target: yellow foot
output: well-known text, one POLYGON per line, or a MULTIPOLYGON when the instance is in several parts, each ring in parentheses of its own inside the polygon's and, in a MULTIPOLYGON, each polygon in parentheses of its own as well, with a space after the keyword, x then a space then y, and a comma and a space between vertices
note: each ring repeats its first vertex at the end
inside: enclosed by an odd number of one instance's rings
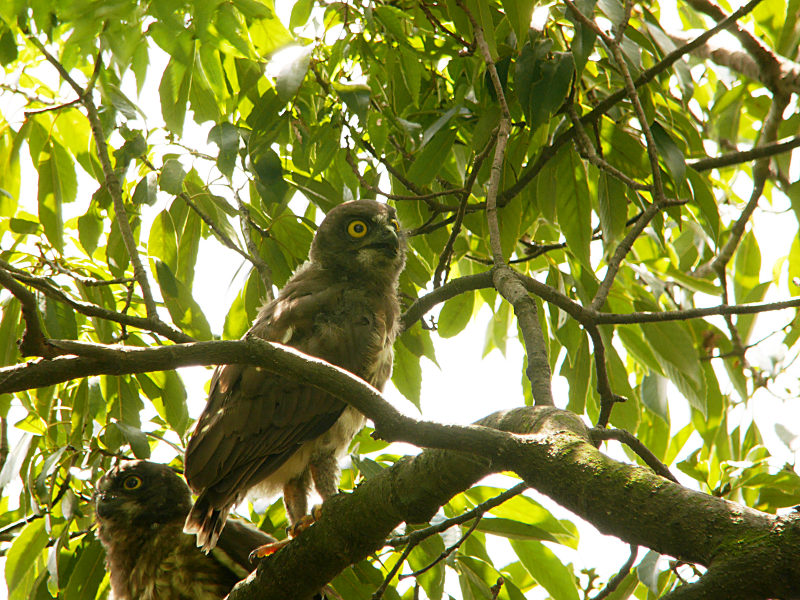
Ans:
POLYGON ((286 539, 284 540, 278 541, 260 546, 254 549, 249 555, 248 559, 251 563, 258 559, 262 559, 275 553, 282 548, 290 543, 291 539, 286 539))
POLYGON ((300 534, 303 531, 310 527, 319 517, 321 510, 319 506, 315 506, 312 510, 312 514, 304 516, 292 525, 287 528, 288 535, 293 538, 300 534))
POLYGON ((296 537, 318 520, 321 515, 322 509, 322 505, 317 505, 312 510, 310 515, 306 515, 287 528, 288 539, 283 540, 259 546, 250 553, 249 558, 251 562, 255 560, 267 557, 275 553, 285 546, 289 544, 292 539, 296 537))

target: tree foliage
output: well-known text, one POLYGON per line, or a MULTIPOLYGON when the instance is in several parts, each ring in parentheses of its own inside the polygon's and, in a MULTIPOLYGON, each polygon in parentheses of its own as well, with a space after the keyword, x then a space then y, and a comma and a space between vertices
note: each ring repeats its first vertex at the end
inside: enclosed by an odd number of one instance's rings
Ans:
MULTIPOLYGON (((342 598, 444 597, 517 599, 538 586, 551 598, 695 598, 713 589, 727 597, 774 598, 799 585, 796 522, 776 512, 800 503, 800 481, 792 463, 782 466, 747 410, 765 394, 797 395, 787 371, 797 357, 800 262, 800 190, 791 150, 800 145, 796 97, 800 87, 798 1, 753 0, 739 9, 707 0, 637 3, 630 0, 323 2, 299 0, 279 14, 271 0, 116 2, 10 0, 0 3, 0 283, 2 368, 0 372, 0 537, 10 598, 86 598, 106 596, 102 549, 92 532, 92 482, 117 459, 172 450, 177 468, 191 423, 184 366, 248 361, 325 385, 373 418, 377 440, 360 433, 342 487, 358 492, 335 501, 328 516, 259 569, 317 589, 328 580, 342 598), (371 196, 394 203, 409 237, 408 263, 401 281, 404 332, 395 347, 394 386, 418 407, 425 391, 420 360, 435 360, 437 339, 460 336, 489 312, 483 352, 504 351, 518 339, 524 345, 523 391, 513 423, 495 414, 480 428, 442 426, 402 417, 375 394, 346 376, 255 341, 236 342, 264 302, 306 257, 316 222, 336 203, 371 196), (577 546, 577 528, 520 491, 534 486, 600 529, 651 551, 632 556, 619 573, 580 573, 557 549, 577 546), (219 330, 197 299, 198 280, 224 281, 238 267, 246 274, 219 330), (509 492, 476 483, 485 474, 511 470, 525 482, 509 492), (439 450, 402 461, 385 442, 396 439, 439 450), (610 438, 624 441, 628 467, 593 449, 610 438), (230 272, 208 272, 202 254, 225 249, 230 272), (510 539, 510 558, 487 551, 487 540, 510 539), (553 394, 553 375, 568 385, 553 394)), ((238 597, 287 597, 265 576, 237 590, 238 597)), ((253 520, 280 536, 286 520, 278 501, 253 520)), ((780 422, 775 429, 787 447, 796 448, 796 431, 780 422)))

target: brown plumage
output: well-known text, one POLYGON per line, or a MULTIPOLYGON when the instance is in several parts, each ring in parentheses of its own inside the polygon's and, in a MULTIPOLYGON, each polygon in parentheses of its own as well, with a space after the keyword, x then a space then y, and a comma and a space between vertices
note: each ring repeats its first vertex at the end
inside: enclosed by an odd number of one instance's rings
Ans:
MULTIPOLYGON (((228 365, 217 368, 212 380, 208 402, 188 443, 185 460, 187 482, 199 495, 186 523, 186 532, 197 532, 198 544, 207 550, 212 548, 231 507, 241 501, 252 487, 259 496, 282 491, 289 521, 294 525, 307 514, 307 496, 312 482, 323 500, 337 492, 339 477, 338 459, 366 421, 360 413, 333 396, 250 365, 228 365)), ((405 246, 393 208, 374 201, 361 200, 333 207, 321 224, 312 243, 308 261, 298 269, 275 300, 265 305, 247 334, 282 343, 341 366, 381 390, 391 373, 392 347, 398 328, 397 280, 405 262, 405 246)))
POLYGON ((192 504, 189 489, 180 477, 165 465, 139 460, 125 462, 109 471, 98 483, 95 498, 95 507, 99 538, 106 550, 106 562, 110 575, 112 597, 116 600, 218 600, 226 596, 234 585, 255 567, 248 560, 249 553, 257 547, 275 540, 261 531, 231 519, 222 530, 217 548, 208 556, 197 548, 195 538, 181 531, 192 504))

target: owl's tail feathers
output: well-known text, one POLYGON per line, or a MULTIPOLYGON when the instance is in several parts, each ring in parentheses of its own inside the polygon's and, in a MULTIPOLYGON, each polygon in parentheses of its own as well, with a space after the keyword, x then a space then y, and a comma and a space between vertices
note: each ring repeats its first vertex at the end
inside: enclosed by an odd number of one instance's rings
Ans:
POLYGON ((216 545, 220 534, 225 524, 230 510, 230 506, 221 509, 213 507, 204 493, 201 493, 188 515, 184 527, 184 532, 188 534, 196 534, 196 543, 207 555, 216 545))

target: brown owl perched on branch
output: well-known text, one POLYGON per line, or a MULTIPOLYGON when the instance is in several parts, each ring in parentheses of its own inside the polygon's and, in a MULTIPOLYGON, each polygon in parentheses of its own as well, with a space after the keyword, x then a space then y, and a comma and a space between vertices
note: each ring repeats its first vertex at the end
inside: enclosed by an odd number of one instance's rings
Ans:
MULTIPOLYGON (((365 422, 363 415, 340 400, 313 387, 254 366, 235 364, 218 367, 212 379, 208 402, 189 441, 185 459, 187 482, 199 496, 186 522, 186 532, 197 532, 198 545, 207 550, 213 548, 231 507, 241 501, 250 489, 262 497, 282 490, 289 523, 293 525, 307 515, 307 498, 312 481, 323 500, 337 493, 339 480, 338 460, 365 422)), ((332 209, 317 229, 307 261, 293 275, 276 299, 264 306, 246 336, 251 335, 290 346, 344 368, 381 390, 392 372, 392 346, 397 333, 400 310, 397 295, 398 278, 405 261, 405 243, 393 208, 369 199, 344 203, 332 209)))
POLYGON ((95 498, 95 508, 99 540, 105 546, 113 599, 118 600, 219 600, 227 595, 236 582, 245 577, 255 566, 249 562, 248 556, 251 550, 275 540, 263 532, 231 519, 222 531, 213 553, 206 555, 197 548, 195 538, 182 532, 186 517, 191 507, 190 491, 181 478, 165 465, 138 460, 125 462, 109 471, 98 483, 95 498))

